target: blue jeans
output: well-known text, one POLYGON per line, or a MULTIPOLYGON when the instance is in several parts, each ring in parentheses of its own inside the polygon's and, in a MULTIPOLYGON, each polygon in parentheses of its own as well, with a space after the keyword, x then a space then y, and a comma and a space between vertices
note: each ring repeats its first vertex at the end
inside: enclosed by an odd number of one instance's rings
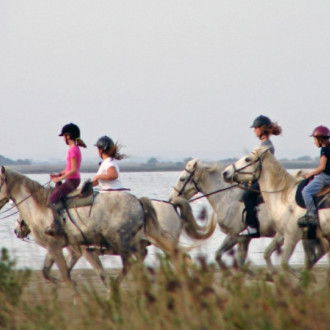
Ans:
POLYGON ((316 210, 317 210, 313 199, 314 195, 315 195, 322 190, 325 186, 330 185, 330 175, 328 175, 323 172, 318 175, 316 175, 312 181, 303 189, 302 193, 305 204, 307 209, 307 213, 311 215, 316 214, 316 210))

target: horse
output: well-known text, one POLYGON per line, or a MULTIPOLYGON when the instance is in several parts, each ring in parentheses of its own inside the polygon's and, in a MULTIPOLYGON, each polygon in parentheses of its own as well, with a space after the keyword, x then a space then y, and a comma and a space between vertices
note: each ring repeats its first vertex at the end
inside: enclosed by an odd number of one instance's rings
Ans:
MULTIPOLYGON (((304 238, 304 232, 297 224, 297 220, 306 213, 306 210, 298 205, 295 199, 297 187, 299 182, 297 178, 289 174, 286 170, 271 153, 268 148, 262 147, 257 147, 249 154, 243 157, 232 165, 225 168, 223 172, 223 177, 225 181, 230 183, 235 182, 237 183, 250 182, 258 180, 260 186, 260 190, 270 215, 274 222, 277 232, 284 236, 283 252, 281 258, 281 266, 286 270, 294 271, 289 265, 289 260, 293 252, 298 241, 304 238)), ((318 210, 319 218, 318 237, 323 237, 320 239, 310 240, 304 239, 303 244, 305 251, 305 268, 310 270, 321 257, 326 253, 329 248, 330 236, 330 208, 318 210), (310 248, 312 243, 314 248, 310 248)), ((262 225, 264 219, 260 217, 262 225)))
MULTIPOLYGON (((174 247, 179 248, 179 238, 183 229, 190 238, 199 240, 208 238, 213 234, 216 225, 215 220, 212 220, 209 225, 201 226, 199 225, 194 217, 189 203, 184 198, 175 198, 171 203, 164 201, 152 200, 152 204, 155 208, 157 217, 161 228, 166 232, 171 240, 174 247)), ((109 290, 105 275, 105 271, 99 259, 99 255, 113 255, 112 251, 105 248, 101 248, 97 246, 89 247, 83 245, 78 249, 74 249, 68 245, 66 260, 69 273, 82 255, 86 259, 94 269, 108 290, 109 290)), ((20 213, 16 222, 14 232, 17 237, 23 239, 27 237, 31 232, 30 228, 20 213)), ((46 253, 44 264, 43 273, 44 277, 52 282, 56 283, 57 281, 54 277, 50 276, 50 270, 54 263, 54 260, 49 253, 46 253)))
MULTIPOLYGON (((227 236, 216 253, 215 259, 221 268, 225 268, 225 264, 222 260, 223 255, 237 244, 238 246, 238 265, 241 269, 245 263, 248 251, 249 244, 252 238, 245 236, 238 236, 245 226, 242 217, 244 204, 240 201, 243 191, 223 181, 222 172, 226 167, 217 163, 211 164, 207 164, 198 159, 194 159, 187 162, 185 168, 181 174, 172 191, 169 199, 172 200, 178 196, 182 196, 188 200, 198 193, 202 194, 206 197, 212 208, 220 228, 227 236)), ((264 256, 269 269, 274 273, 274 268, 271 259, 271 254, 283 244, 283 239, 282 235, 276 233, 274 222, 270 216, 264 204, 260 204, 257 208, 258 217, 263 220, 260 223, 260 237, 275 237, 265 251, 264 256)))
POLYGON ((70 209, 67 214, 63 213, 66 234, 58 237, 49 236, 44 233, 46 227, 50 225, 53 219, 52 211, 46 205, 51 189, 43 186, 23 175, 2 166, 0 170, 0 209, 12 199, 21 216, 28 225, 37 244, 45 248, 49 256, 54 260, 59 270, 62 282, 69 285, 75 290, 62 250, 65 246, 77 251, 84 245, 103 246, 112 253, 119 255, 124 266, 117 278, 118 283, 126 275, 132 260, 133 254, 144 257, 146 253, 146 246, 151 242, 165 251, 174 252, 173 245, 171 241, 160 227, 153 207, 150 200, 146 197, 138 198, 126 192, 116 191, 106 194, 99 194, 95 197, 93 205, 70 209))
MULTIPOLYGON (((183 229, 186 232, 190 238, 199 240, 209 238, 213 233, 215 229, 215 221, 212 221, 209 226, 199 226, 193 216, 190 205, 183 199, 177 198, 171 203, 163 201, 157 201, 153 200, 152 203, 156 209, 156 213, 159 214, 159 222, 161 227, 165 230, 168 228, 171 240, 175 246, 178 246, 180 234, 183 229), (175 210, 179 207, 180 214, 175 210), (175 226, 170 226, 172 222, 175 226)), ((80 249, 74 249, 70 247, 67 247, 67 255, 66 259, 69 272, 70 272, 81 256, 84 256, 94 269, 106 287, 108 289, 109 289, 106 281, 104 268, 98 258, 101 255, 113 255, 113 253, 105 248, 101 248, 96 246, 90 247, 80 246, 80 249)), ((27 237, 32 232, 20 215, 16 222, 14 232, 17 237, 23 239, 27 237)), ((54 260, 48 252, 45 258, 43 272, 44 277, 52 282, 56 283, 57 281, 54 277, 50 276, 50 270, 54 263, 54 260)))

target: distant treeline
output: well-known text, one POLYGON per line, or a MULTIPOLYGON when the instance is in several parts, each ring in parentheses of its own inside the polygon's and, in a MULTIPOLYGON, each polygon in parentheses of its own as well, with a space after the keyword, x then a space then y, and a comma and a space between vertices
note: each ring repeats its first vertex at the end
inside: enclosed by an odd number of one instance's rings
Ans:
POLYGON ((26 159, 22 160, 23 159, 19 159, 15 161, 5 157, 1 155, 0 156, 0 164, 5 166, 10 165, 30 165, 31 163, 31 161, 26 159))

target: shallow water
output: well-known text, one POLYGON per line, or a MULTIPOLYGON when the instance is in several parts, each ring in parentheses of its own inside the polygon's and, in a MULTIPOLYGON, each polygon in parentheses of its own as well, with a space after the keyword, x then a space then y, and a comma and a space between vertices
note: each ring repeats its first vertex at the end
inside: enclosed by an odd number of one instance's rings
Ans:
MULTIPOLYGON (((14 209, 9 212, 3 212, 12 206, 9 202, 0 212, 0 247, 6 247, 10 252, 11 257, 16 259, 17 266, 20 268, 41 269, 42 267, 45 254, 45 250, 37 245, 34 241, 32 237, 27 240, 23 241, 17 238, 13 232, 17 214, 14 209)), ((162 200, 167 200, 174 184, 179 176, 180 172, 126 172, 121 174, 121 179, 125 187, 130 188, 132 193, 138 197, 146 196, 150 198, 162 200)), ((201 256, 205 257, 210 262, 214 262, 215 253, 221 244, 225 236, 218 228, 209 240, 196 243, 191 241, 182 235, 181 242, 185 247, 195 243, 195 247, 189 252, 193 259, 201 256)), ((265 265, 263 257, 264 250, 271 240, 267 238, 259 238, 252 241, 250 245, 248 257, 250 262, 255 265, 265 265)), ((305 256, 300 242, 296 248, 294 253, 290 260, 290 265, 303 265, 305 256)), ((100 258, 106 268, 116 268, 121 266, 120 258, 115 256, 104 256, 100 258)), ((209 216, 211 209, 206 199, 202 198, 192 203, 193 210, 196 218, 200 211, 206 206, 209 216)), ((161 251, 152 247, 148 247, 148 255, 145 262, 149 264, 154 264, 157 260, 156 255, 161 251)), ((48 175, 42 174, 27 175, 42 184, 48 183, 49 179, 48 175)), ((75 268, 91 268, 87 262, 81 258, 75 268)), ((83 180, 90 178, 93 174, 89 173, 85 173, 81 175, 83 180)), ((273 255, 273 259, 274 264, 278 264, 280 260, 279 256, 273 255)), ((232 257, 229 255, 223 259, 231 263, 232 257)), ((318 263, 323 264, 328 263, 325 257, 318 263)))

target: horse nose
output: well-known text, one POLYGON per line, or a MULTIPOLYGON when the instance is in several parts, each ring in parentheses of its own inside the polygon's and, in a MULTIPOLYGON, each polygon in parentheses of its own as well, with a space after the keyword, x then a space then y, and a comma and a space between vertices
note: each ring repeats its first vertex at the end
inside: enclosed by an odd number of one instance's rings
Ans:
POLYGON ((224 170, 223 175, 224 180, 227 180, 228 178, 228 173, 229 172, 225 171, 224 170))

